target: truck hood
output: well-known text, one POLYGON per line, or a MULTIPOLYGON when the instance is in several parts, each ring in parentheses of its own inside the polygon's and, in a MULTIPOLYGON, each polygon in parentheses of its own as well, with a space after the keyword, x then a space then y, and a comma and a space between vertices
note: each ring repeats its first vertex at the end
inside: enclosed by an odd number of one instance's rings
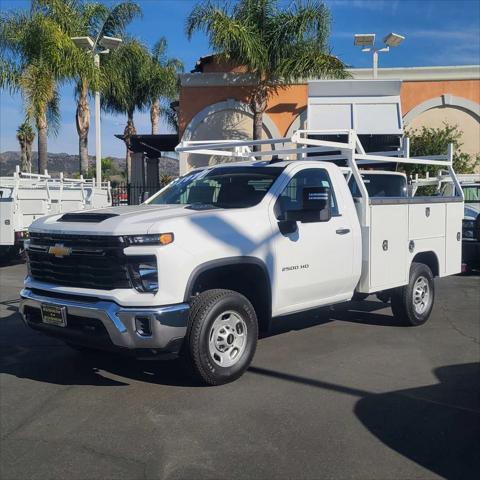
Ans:
POLYGON ((171 219, 196 215, 212 211, 212 209, 192 209, 185 205, 151 205, 144 204, 135 206, 121 206, 90 210, 84 210, 52 215, 41 218, 32 223, 30 230, 36 232, 75 234, 106 235, 124 235, 146 233, 161 233, 159 232, 150 232, 153 226, 171 219))

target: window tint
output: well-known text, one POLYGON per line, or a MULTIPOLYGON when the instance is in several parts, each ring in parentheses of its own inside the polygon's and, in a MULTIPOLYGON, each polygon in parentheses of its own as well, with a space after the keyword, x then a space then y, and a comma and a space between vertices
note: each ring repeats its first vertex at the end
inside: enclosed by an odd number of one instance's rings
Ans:
MULTIPOLYGON (((408 195, 405 177, 399 175, 365 174, 360 174, 370 197, 407 197, 408 195)), ((349 186, 353 197, 357 198, 361 197, 360 191, 356 182, 352 174, 349 182, 349 186)))
POLYGON ((161 193, 148 202, 152 204, 163 204, 204 205, 222 208, 244 208, 256 205, 261 201, 275 180, 282 171, 282 167, 220 167, 194 172, 178 179, 172 183, 161 193))
POLYGON ((332 216, 338 215, 339 213, 334 191, 330 179, 326 170, 317 168, 313 169, 305 169, 296 174, 289 182, 281 194, 275 207, 277 218, 281 216, 288 210, 294 210, 301 209, 303 196, 303 188, 308 187, 329 187, 331 194, 331 206, 332 216))

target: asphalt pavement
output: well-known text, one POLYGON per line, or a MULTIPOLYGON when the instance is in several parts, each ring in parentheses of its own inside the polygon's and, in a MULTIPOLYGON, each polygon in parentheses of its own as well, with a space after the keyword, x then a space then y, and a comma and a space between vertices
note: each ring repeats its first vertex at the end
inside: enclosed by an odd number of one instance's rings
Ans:
POLYGON ((271 336, 261 339, 251 368, 239 381, 220 387, 202 387, 191 382, 176 361, 143 362, 112 355, 78 353, 60 342, 25 328, 17 311, 25 265, 0 267, 0 434, 0 479, 253 479, 381 479, 480 478, 480 377, 479 356, 480 276, 454 277, 437 280, 436 304, 428 324, 412 329, 396 325, 389 308, 372 297, 362 302, 276 320, 271 336))

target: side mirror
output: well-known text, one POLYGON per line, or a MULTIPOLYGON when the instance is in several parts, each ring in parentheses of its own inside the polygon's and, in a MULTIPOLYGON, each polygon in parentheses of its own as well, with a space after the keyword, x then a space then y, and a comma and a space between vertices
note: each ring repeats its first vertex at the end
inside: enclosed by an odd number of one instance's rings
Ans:
POLYGON ((305 187, 303 190, 303 201, 301 210, 290 210, 286 211, 285 218, 288 221, 299 221, 303 223, 322 222, 326 222, 330 220, 331 216, 331 192, 329 187, 305 187))
POLYGON ((293 220, 278 220, 278 225, 280 232, 284 235, 292 234, 296 232, 297 230, 297 222, 293 220))

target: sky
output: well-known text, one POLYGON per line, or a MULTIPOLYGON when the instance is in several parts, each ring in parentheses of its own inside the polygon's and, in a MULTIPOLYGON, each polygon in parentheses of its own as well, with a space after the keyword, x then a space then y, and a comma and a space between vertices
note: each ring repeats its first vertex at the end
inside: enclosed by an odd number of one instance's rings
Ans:
MULTIPOLYGON (((407 37, 402 45, 385 54, 380 54, 379 67, 388 67, 464 65, 480 64, 480 0, 324 0, 330 10, 332 19, 330 41, 331 52, 352 67, 365 68, 371 66, 371 55, 361 52, 353 43, 353 33, 376 33, 378 43, 389 32, 399 33, 407 37)), ((185 20, 197 0, 137 0, 143 11, 143 18, 133 21, 127 32, 151 47, 160 36, 166 37, 168 42, 168 54, 183 61, 187 72, 193 68, 198 58, 211 52, 205 35, 197 32, 189 42, 184 32, 185 20)), ((75 104, 72 84, 61 86, 61 127, 56 137, 50 135, 48 146, 49 152, 78 153, 78 138, 75 125, 75 104)), ((0 91, 0 152, 19 149, 14 132, 24 118, 23 104, 20 96, 0 91)), ((123 142, 115 138, 114 134, 122 133, 126 122, 125 117, 102 114, 102 156, 125 156, 125 147, 123 142)), ((137 133, 150 133, 149 113, 136 112, 135 122, 137 133)), ((29 7, 29 0, 0 0, 0 10, 5 11, 29 7)), ((94 136, 93 101, 91 101, 92 119, 89 140, 89 154, 94 155, 94 136)), ((168 133, 167 126, 162 126, 162 133, 168 133)), ((288 0, 280 0, 281 4, 288 5, 288 0)), ((105 4, 113 4, 111 0, 105 0, 105 4)))

